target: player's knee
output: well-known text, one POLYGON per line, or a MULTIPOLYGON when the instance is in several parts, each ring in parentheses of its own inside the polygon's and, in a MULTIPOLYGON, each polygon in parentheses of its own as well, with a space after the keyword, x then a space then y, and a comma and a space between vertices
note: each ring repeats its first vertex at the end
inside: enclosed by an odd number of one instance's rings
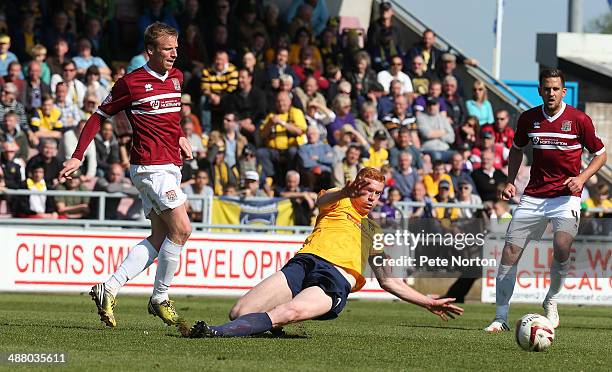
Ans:
POLYGON ((502 258, 501 263, 505 265, 514 265, 518 260, 522 252, 523 248, 517 245, 509 243, 506 243, 503 249, 502 254, 502 258))
POLYGON ((241 300, 238 300, 231 309, 229 313, 229 320, 233 320, 245 314, 244 308, 245 309, 241 300))
POLYGON ((183 245, 186 243, 190 236, 192 232, 192 228, 190 224, 188 223, 179 223, 173 230, 171 234, 171 240, 175 242, 176 244, 183 245))
POLYGON ((286 323, 289 323, 301 320, 303 315, 303 309, 291 303, 290 303, 283 305, 283 312, 286 323))

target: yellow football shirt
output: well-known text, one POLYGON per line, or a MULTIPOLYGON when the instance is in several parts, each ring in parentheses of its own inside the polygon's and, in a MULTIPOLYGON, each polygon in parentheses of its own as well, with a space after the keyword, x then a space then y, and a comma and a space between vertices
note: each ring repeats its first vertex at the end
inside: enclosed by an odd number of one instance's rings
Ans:
MULTIPOLYGON (((267 147, 273 149, 282 150, 286 150, 290 147, 299 146, 307 142, 305 134, 297 136, 289 135, 286 128, 279 124, 270 124, 274 126, 269 136, 265 141, 267 147)), ((305 133, 307 129, 307 124, 302 111, 294 107, 291 107, 288 113, 278 114, 281 121, 289 122, 300 129, 305 133)), ((263 131, 263 127, 271 120, 276 113, 270 113, 265 119, 263 123, 260 127, 260 130, 263 131)))
POLYGON ((41 109, 37 109, 35 114, 31 120, 31 125, 35 127, 42 128, 49 130, 60 129, 63 125, 61 121, 61 110, 57 107, 53 107, 52 111, 48 116, 43 113, 41 109))
MULTIPOLYGON (((315 255, 333 264, 342 268, 356 278, 356 283, 352 291, 357 291, 365 285, 363 274, 369 256, 374 253, 372 246, 374 234, 381 232, 379 226, 365 215, 359 214, 352 204, 350 198, 344 198, 335 203, 321 208, 313 231, 307 238, 302 248, 298 253, 307 253, 315 255)), ((320 196, 329 191, 338 191, 338 187, 325 191, 321 191, 320 196)))

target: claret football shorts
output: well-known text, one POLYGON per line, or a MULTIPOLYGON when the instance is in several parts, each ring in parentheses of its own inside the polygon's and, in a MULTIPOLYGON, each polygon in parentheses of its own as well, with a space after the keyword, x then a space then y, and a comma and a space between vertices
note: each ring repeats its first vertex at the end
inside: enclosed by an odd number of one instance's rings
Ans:
POLYGON ((130 170, 130 176, 135 187, 139 190, 145 214, 147 218, 152 210, 159 215, 163 211, 167 209, 173 209, 185 203, 187 198, 180 187, 181 177, 181 171, 179 167, 173 164, 165 164, 161 165, 131 165, 130 170))
POLYGON ((523 195, 518 206, 515 210, 511 221, 507 230, 506 241, 514 245, 524 248, 532 240, 540 240, 545 231, 549 221, 552 223, 553 232, 562 231, 574 236, 577 234, 580 216, 580 198, 575 196, 562 196, 554 198, 539 198, 523 195))

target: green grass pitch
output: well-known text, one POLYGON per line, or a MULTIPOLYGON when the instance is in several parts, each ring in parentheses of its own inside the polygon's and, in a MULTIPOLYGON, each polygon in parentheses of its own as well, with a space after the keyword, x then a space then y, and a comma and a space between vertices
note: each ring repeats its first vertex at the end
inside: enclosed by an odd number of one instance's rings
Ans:
MULTIPOLYGON (((400 302, 350 301, 338 320, 329 321, 312 321, 288 327, 287 332, 291 337, 282 338, 260 337, 236 339, 181 339, 176 329, 166 326, 158 319, 147 314, 147 296, 119 296, 116 312, 119 327, 110 330, 102 326, 89 296, 85 294, 20 294, 0 293, 0 353, 68 352, 68 363, 54 368, 82 371, 101 370, 110 371, 163 369, 167 371, 206 370, 258 371, 263 370, 322 370, 437 370, 556 370, 577 371, 610 370, 612 363, 612 307, 560 306, 561 326, 557 331, 554 345, 545 353, 530 353, 520 350, 514 340, 513 332, 490 335, 481 331, 494 314, 494 306, 490 304, 465 304, 465 315, 454 321, 444 322, 421 308, 400 302)), ((227 313, 234 300, 223 298, 175 297, 177 308, 190 324, 199 319, 219 323, 227 320, 227 313)), ((538 305, 513 305, 511 312, 512 322, 526 313, 541 311, 538 305)), ((15 365, 0 364, 2 370, 13 370, 15 365)), ((31 364, 23 367, 30 369, 41 367, 31 364)))

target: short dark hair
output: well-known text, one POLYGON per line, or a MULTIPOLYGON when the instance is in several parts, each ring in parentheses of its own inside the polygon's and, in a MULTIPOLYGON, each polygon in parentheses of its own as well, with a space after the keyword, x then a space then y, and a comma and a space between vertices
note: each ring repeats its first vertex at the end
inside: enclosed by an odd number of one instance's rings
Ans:
POLYGON ((541 71, 539 77, 539 81, 540 87, 542 84, 544 79, 551 78, 556 78, 556 77, 560 78, 562 83, 562 87, 565 87, 565 78, 564 74, 560 69, 552 68, 546 68, 541 71))

